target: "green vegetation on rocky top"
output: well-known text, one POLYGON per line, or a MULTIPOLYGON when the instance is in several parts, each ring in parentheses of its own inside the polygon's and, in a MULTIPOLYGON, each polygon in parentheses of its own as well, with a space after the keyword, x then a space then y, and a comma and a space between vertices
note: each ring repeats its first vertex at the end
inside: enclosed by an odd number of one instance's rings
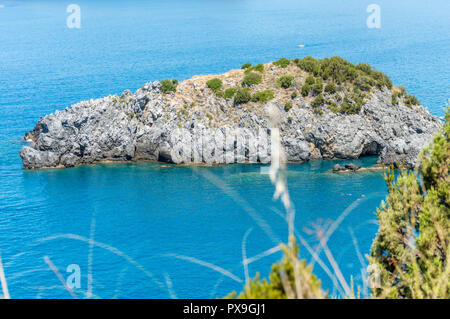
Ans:
POLYGON ((212 91, 216 93, 221 89, 222 85, 223 84, 221 80, 217 78, 215 78, 206 82, 207 87, 211 89, 212 91))
MULTIPOLYGON (((213 91, 218 97, 228 99, 234 98, 235 105, 251 102, 264 103, 275 98, 285 105, 289 96, 293 107, 296 105, 295 101, 299 99, 306 99, 313 105, 315 114, 322 114, 327 110, 334 113, 357 114, 371 97, 373 93, 379 90, 389 90, 392 96, 391 105, 397 105, 401 101, 408 106, 419 105, 420 101, 412 95, 407 94, 404 87, 394 87, 392 82, 387 75, 374 69, 369 65, 364 63, 354 64, 340 57, 325 58, 321 60, 310 57, 306 57, 302 59, 290 59, 282 58, 267 65, 259 64, 254 66, 250 63, 245 63, 241 68, 245 72, 239 83, 232 86, 224 85, 221 79, 215 78, 206 82, 207 87, 213 91), (280 88, 289 94, 286 98, 286 93, 281 93, 280 88), (242 91, 239 86, 248 89, 242 91)), ((176 90, 176 85, 165 79, 164 92, 176 90)))
POLYGON ((176 92, 176 89, 178 84, 178 80, 175 79, 171 80, 166 79, 161 81, 161 90, 163 93, 172 92, 176 92))

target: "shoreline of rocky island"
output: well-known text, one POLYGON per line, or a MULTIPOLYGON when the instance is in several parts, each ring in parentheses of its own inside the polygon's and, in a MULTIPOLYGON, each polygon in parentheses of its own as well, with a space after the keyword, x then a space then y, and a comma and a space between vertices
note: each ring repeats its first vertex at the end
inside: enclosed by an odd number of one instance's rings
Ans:
POLYGON ((24 138, 30 143, 19 152, 25 169, 66 167, 105 162, 156 161, 181 164, 269 163, 271 158, 271 125, 267 115, 269 105, 279 111, 279 130, 287 161, 298 162, 319 159, 353 159, 365 156, 378 156, 378 164, 399 165, 414 169, 420 151, 442 125, 441 121, 426 110, 414 96, 407 94, 404 87, 395 87, 387 76, 363 63, 355 65, 338 57, 320 60, 308 57, 303 59, 281 59, 272 63, 253 65, 249 63, 223 74, 197 76, 181 82, 170 80, 148 83, 134 93, 126 89, 120 96, 114 95, 99 99, 84 101, 41 118, 33 129, 24 138))

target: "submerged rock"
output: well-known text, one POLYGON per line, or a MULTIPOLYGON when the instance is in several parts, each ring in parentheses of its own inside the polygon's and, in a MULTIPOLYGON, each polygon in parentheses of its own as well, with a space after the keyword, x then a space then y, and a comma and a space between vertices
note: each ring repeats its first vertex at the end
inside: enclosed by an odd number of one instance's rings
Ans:
POLYGON ((335 164, 332 170, 334 172, 355 172, 360 170, 363 168, 360 166, 355 165, 351 163, 349 164, 344 165, 344 167, 340 166, 339 164, 335 164))
MULTIPOLYGON (((31 144, 22 148, 20 155, 26 169, 50 167, 68 167, 105 161, 132 161, 147 160, 174 163, 200 163, 271 162, 270 125, 266 115, 269 102, 276 107, 280 114, 280 134, 288 161, 307 161, 311 159, 352 159, 370 155, 378 156, 379 163, 390 164, 398 163, 410 168, 414 167, 421 149, 441 126, 441 122, 421 106, 406 106, 401 100, 396 104, 391 104, 392 94, 386 87, 374 91, 357 114, 334 113, 326 106, 312 106, 313 97, 294 94, 300 87, 285 89, 276 86, 276 78, 286 74, 295 74, 295 80, 300 86, 307 74, 295 66, 290 66, 284 69, 267 64, 262 83, 251 86, 252 93, 271 88, 274 92, 274 99, 266 103, 251 101, 244 104, 235 104, 232 98, 225 98, 214 93, 207 87, 206 82, 215 77, 222 78, 225 88, 238 87, 244 75, 242 70, 233 70, 225 74, 216 76, 197 76, 178 84, 177 92, 162 93, 160 82, 148 83, 134 93, 127 90, 120 96, 109 96, 101 99, 84 101, 40 119, 34 129, 26 134, 26 138, 31 144), (288 101, 291 107, 285 106, 288 101)), ((338 93, 332 96, 324 93, 326 99, 342 100, 338 93)))
POLYGON ((345 167, 345 169, 352 171, 356 171, 362 168, 360 167, 362 166, 358 166, 353 164, 346 164, 345 167))

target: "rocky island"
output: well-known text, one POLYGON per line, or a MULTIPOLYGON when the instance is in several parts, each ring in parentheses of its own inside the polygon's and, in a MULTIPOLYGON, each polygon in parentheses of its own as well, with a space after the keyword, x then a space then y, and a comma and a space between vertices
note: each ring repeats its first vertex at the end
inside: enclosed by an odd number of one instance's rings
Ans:
POLYGON ((134 93, 126 89, 120 96, 114 95, 99 99, 84 101, 40 119, 34 129, 25 135, 29 145, 22 148, 20 155, 26 169, 69 167, 85 164, 114 161, 158 161, 174 163, 203 163, 270 162, 270 126, 267 114, 268 105, 276 106, 280 113, 279 129, 287 160, 295 162, 317 159, 351 159, 369 155, 378 156, 378 162, 386 164, 402 164, 410 168, 415 167, 419 152, 441 126, 441 122, 427 111, 413 95, 407 95, 405 87, 395 87, 387 76, 363 63, 355 65, 337 56, 320 60, 309 57, 290 60, 283 58, 272 63, 253 65, 246 63, 240 68, 223 74, 197 76, 179 83, 175 80, 148 83, 134 93))

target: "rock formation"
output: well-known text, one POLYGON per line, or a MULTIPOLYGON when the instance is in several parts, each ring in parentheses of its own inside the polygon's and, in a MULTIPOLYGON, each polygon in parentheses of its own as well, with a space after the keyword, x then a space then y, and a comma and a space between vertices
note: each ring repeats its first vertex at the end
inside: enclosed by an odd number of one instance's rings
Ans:
POLYGON ((271 64, 264 65, 260 82, 248 86, 253 93, 271 89, 274 96, 263 102, 255 98, 245 103, 237 103, 235 94, 224 89, 242 88, 242 79, 250 72, 243 70, 233 70, 221 75, 196 76, 177 85, 176 92, 163 90, 159 82, 148 83, 134 93, 127 90, 120 96, 114 95, 99 99, 80 102, 70 107, 41 118, 33 130, 27 133, 25 138, 30 144, 22 148, 20 155, 26 169, 73 166, 108 161, 139 161, 143 160, 179 163, 203 163, 270 162, 270 127, 267 115, 268 104, 272 103, 278 108, 281 115, 280 129, 282 141, 288 161, 306 161, 314 159, 348 159, 371 155, 378 156, 379 162, 385 164, 402 163, 410 168, 415 166, 419 152, 423 146, 441 126, 441 122, 420 105, 408 105, 403 98, 387 87, 371 88, 359 110, 350 114, 335 108, 346 101, 353 102, 346 97, 350 89, 344 84, 337 85, 337 92, 310 93, 300 94, 303 85, 310 74, 292 62, 288 67, 271 64), (216 78, 220 79, 222 84, 221 91, 211 89, 206 82, 216 78), (276 80, 284 76, 292 76, 294 82, 287 87, 276 80), (319 95, 325 99, 321 103, 317 102, 319 95))

